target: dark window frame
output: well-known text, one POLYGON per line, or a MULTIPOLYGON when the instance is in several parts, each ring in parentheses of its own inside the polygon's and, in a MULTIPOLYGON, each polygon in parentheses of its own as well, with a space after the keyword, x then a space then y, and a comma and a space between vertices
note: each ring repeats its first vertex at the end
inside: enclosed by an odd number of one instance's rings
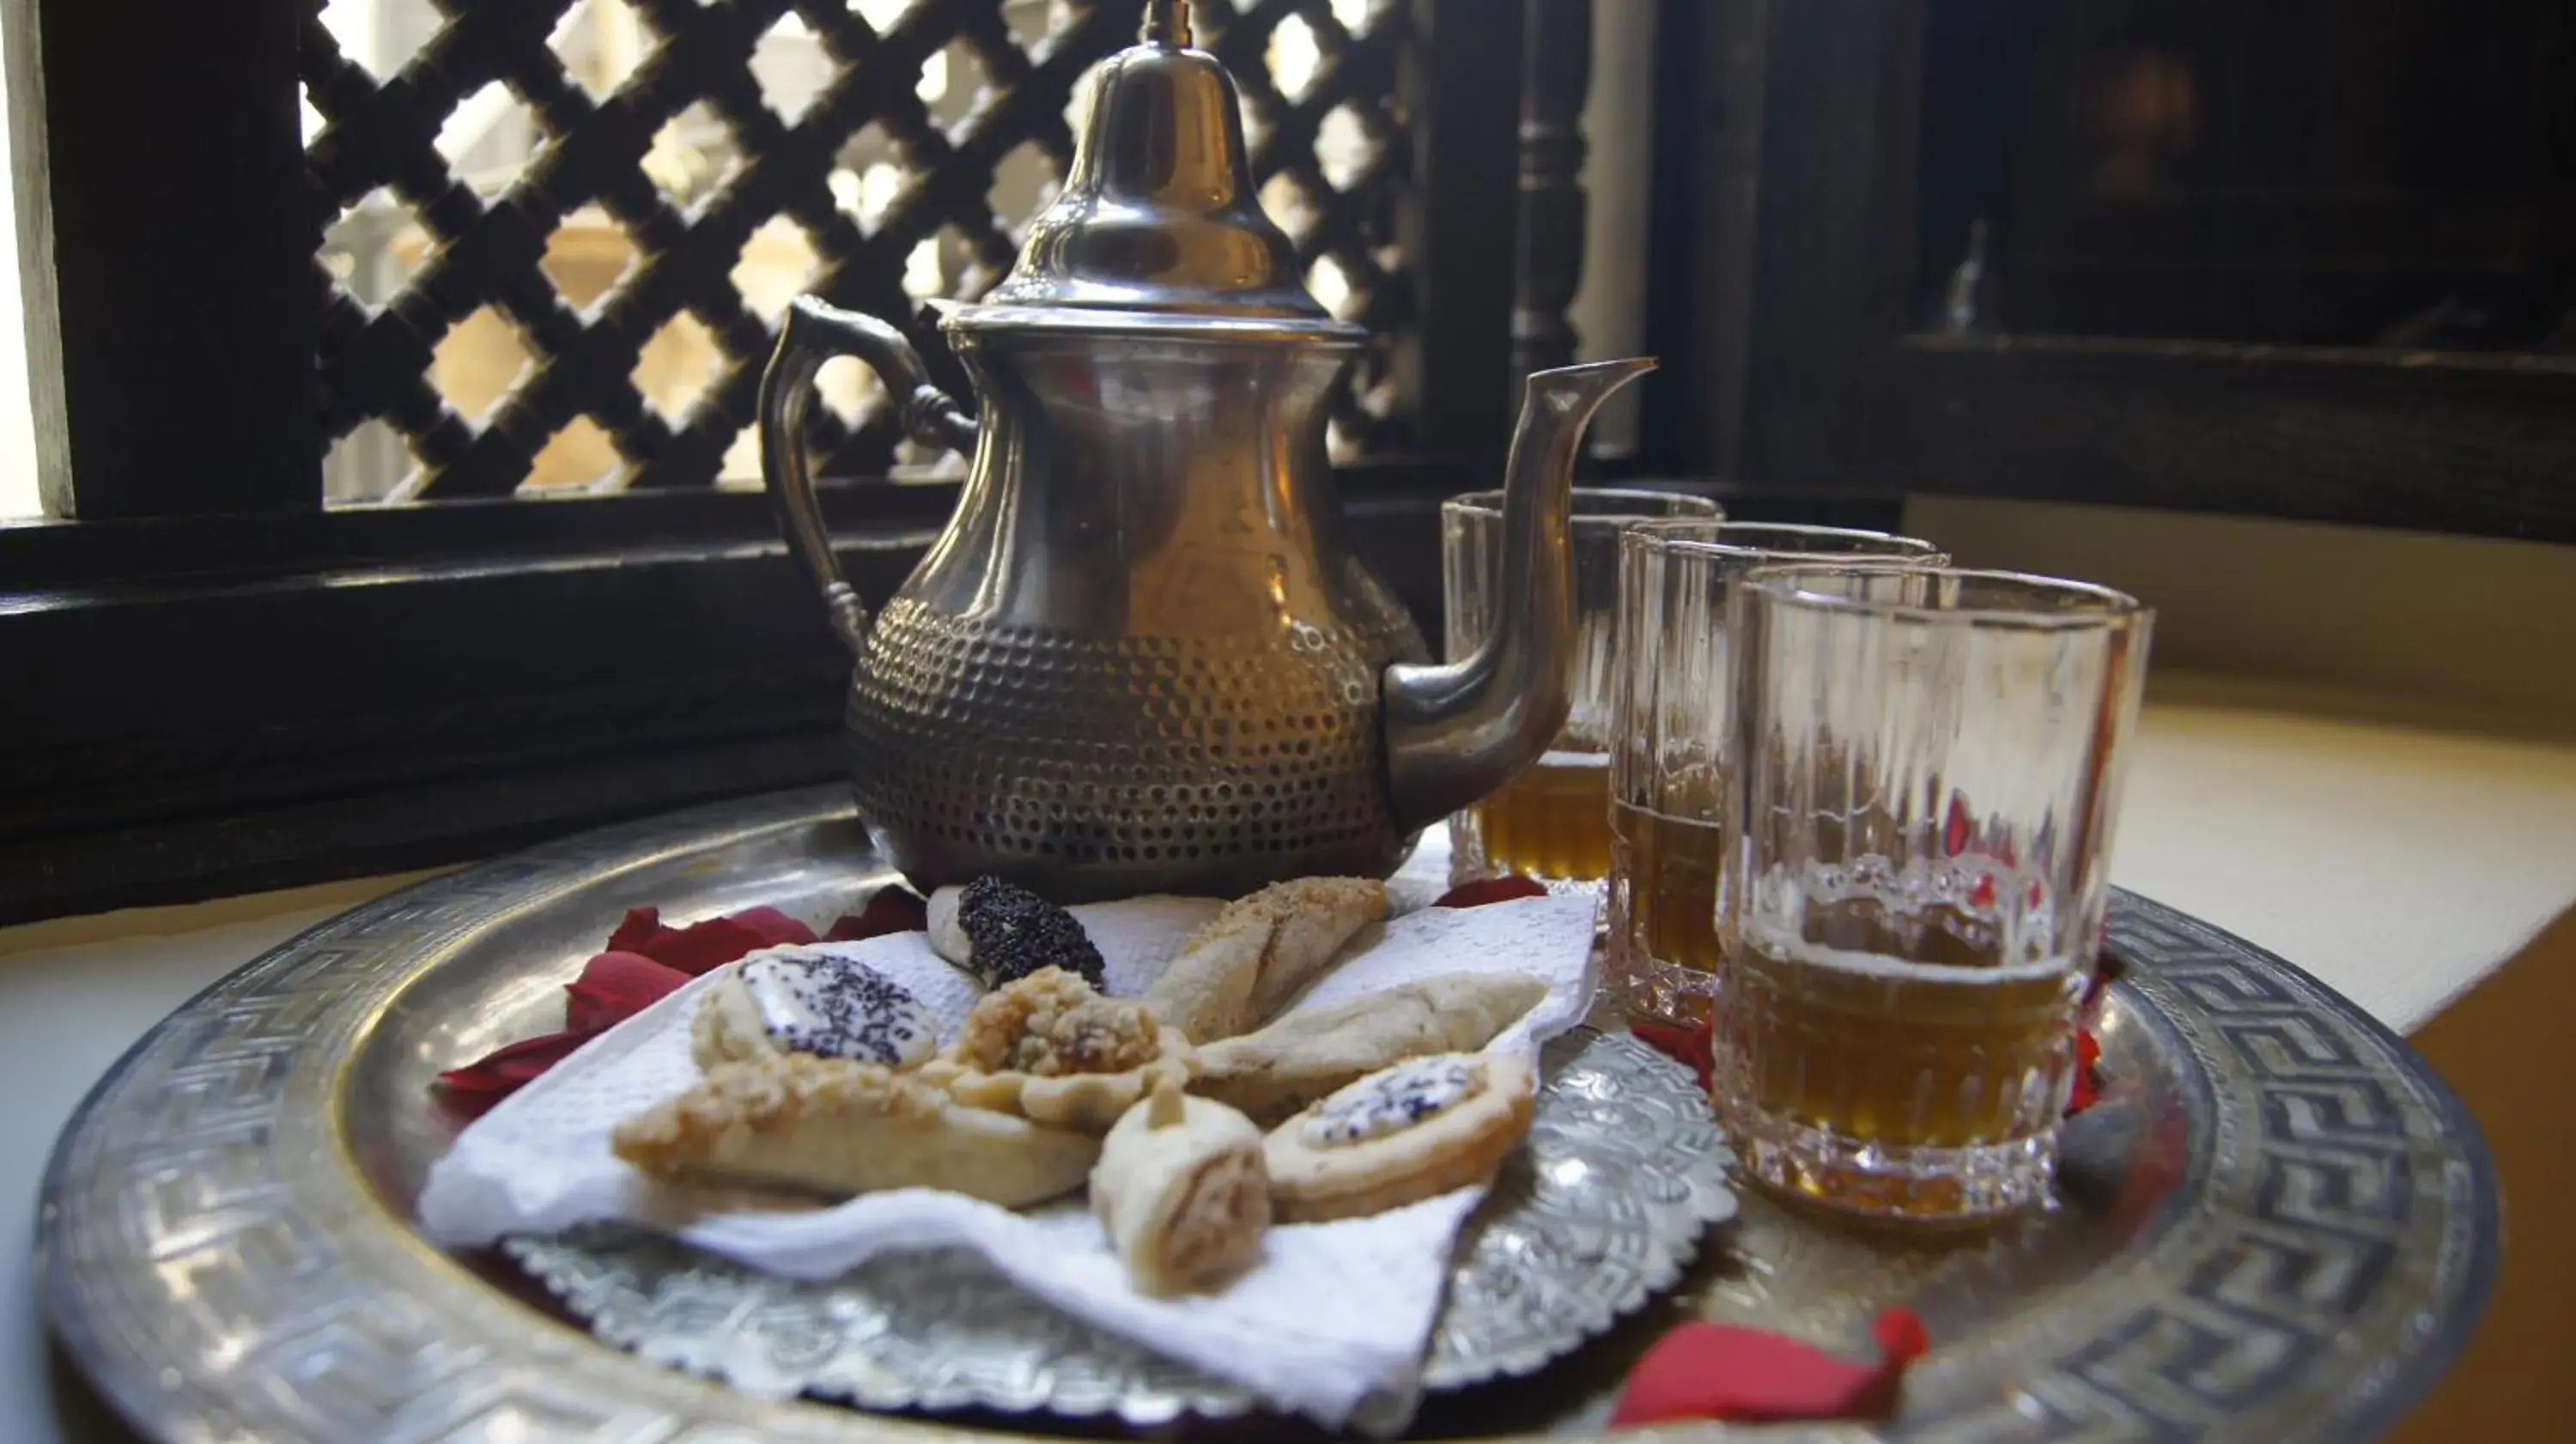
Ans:
POLYGON ((1687 351, 1687 371, 1649 422, 1665 465, 1752 478, 1783 491, 1834 487, 2208 512, 2560 542, 2576 540, 2576 360, 2543 356, 2381 351, 2012 334, 1951 338, 1924 332, 1918 309, 1918 144, 1927 0, 1671 0, 1664 6, 1654 270, 1663 348, 1687 351))

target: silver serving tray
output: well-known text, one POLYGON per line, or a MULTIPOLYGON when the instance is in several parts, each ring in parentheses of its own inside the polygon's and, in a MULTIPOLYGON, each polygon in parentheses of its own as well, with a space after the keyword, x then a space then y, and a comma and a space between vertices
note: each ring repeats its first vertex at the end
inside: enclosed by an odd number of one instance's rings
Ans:
MULTIPOLYGON (((1259 1406, 1253 1393, 1112 1337, 1040 1304, 969 1250, 953 1249, 877 1259, 839 1279, 815 1284, 777 1278, 629 1228, 598 1228, 558 1237, 509 1239, 503 1250, 605 1339, 655 1361, 777 1393, 806 1393, 876 1408, 1039 1410, 1071 1416, 1108 1414, 1147 1427, 1187 1416, 1235 1418, 1259 1406)), ((1443 1392, 1534 1371, 1608 1329, 1679 1279, 1711 1225, 1736 1215, 1728 1151, 1689 1071, 1631 1037, 1584 1028, 1550 1043, 1532 1130, 1467 1228, 1425 1362, 1423 1388, 1443 1392)), ((1401 1423, 1413 1399, 1372 1400, 1362 1411, 1401 1423)))
MULTIPOLYGON (((1028 1416, 902 1417, 733 1390, 615 1349, 567 1322, 506 1258, 445 1256, 409 1224, 422 1175, 459 1128, 427 1092, 437 1070, 560 1022, 564 983, 629 905, 658 904, 677 919, 764 903, 825 919, 885 879, 837 791, 818 789, 695 811, 560 842, 425 883, 346 913, 228 977, 153 1030, 98 1086, 59 1142, 45 1182, 37 1250, 47 1309, 66 1350, 138 1429, 166 1441, 561 1441, 625 1444, 999 1438, 1041 1422, 1028 1416)), ((2469 1334, 2496 1262, 2496 1183, 2481 1142, 2459 1101, 2390 1033, 2291 965, 2171 910, 2125 895, 2114 910, 2111 949, 2129 963, 2099 1027, 2110 1093, 2068 1128, 2058 1206, 1982 1235, 1944 1239, 1879 1235, 1818 1221, 1748 1192, 1737 1221, 1671 1290, 1568 1359, 1427 1401, 1415 1436, 1597 1434, 1623 1372, 1661 1330, 1686 1317, 1753 1322, 1856 1350, 1876 1309, 1902 1301, 1922 1314, 1937 1347, 1909 1373, 1895 1420, 1767 1431, 1773 1439, 2348 1441, 2370 1437, 2421 1394, 2469 1334)), ((1267 1415, 1160 1431, 1311 1433, 1267 1415)))

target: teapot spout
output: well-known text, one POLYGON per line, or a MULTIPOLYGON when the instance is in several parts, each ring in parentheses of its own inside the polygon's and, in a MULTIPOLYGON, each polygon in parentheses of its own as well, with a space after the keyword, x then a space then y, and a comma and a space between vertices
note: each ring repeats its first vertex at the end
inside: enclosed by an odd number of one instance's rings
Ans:
POLYGON ((1497 610, 1491 630, 1468 656, 1440 665, 1393 663, 1382 674, 1381 699, 1391 809, 1407 831, 1430 823, 1491 793, 1546 750, 1568 717, 1567 676, 1574 638, 1570 527, 1572 476, 1579 445, 1600 405, 1624 384, 1656 367, 1653 358, 1631 358, 1540 371, 1529 375, 1506 469, 1497 610))

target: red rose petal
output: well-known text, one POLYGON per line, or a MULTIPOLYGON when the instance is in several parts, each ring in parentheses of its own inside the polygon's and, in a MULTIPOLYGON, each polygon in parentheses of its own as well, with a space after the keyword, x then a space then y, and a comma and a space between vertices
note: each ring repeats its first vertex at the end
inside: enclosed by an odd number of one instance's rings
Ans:
POLYGON ((2117 956, 2097 950, 2096 966, 2079 1005, 2079 1012, 2088 1018, 2095 1013, 2112 984, 2125 974, 2128 965, 2117 956))
POLYGON ((676 929, 660 924, 657 908, 632 908, 608 941, 608 951, 637 953, 694 977, 766 947, 817 942, 811 928, 771 907, 753 908, 676 929))
POLYGON ((1433 905, 1446 908, 1467 908, 1513 900, 1547 895, 1547 888, 1536 880, 1517 874, 1509 874, 1497 878, 1476 880, 1454 887, 1437 899, 1433 905))
POLYGON ((1650 1022, 1638 1022, 1631 1025, 1631 1032, 1645 1042, 1678 1061, 1688 1062, 1690 1044, 1693 1030, 1679 1025, 1650 1022))
POLYGON ((657 907, 630 908, 608 938, 604 951, 644 953, 646 945, 669 931, 660 924, 657 907))
POLYGON ((1611 1420, 1613 1428, 1687 1418, 1750 1422, 1884 1418, 1893 1413, 1904 1368, 1928 1349, 1928 1338, 1919 1317, 1901 1307, 1882 1311, 1871 1328, 1883 1356, 1874 1364, 1855 1363, 1778 1334, 1744 1327, 1701 1323, 1687 1324, 1668 1332, 1630 1372, 1611 1420))
POLYGON ((759 906, 729 915, 722 920, 750 930, 762 939, 762 946, 809 944, 818 939, 806 924, 771 907, 759 906))
POLYGON ((1714 1020, 1688 1028, 1677 1025, 1648 1022, 1632 1023, 1631 1033, 1660 1051, 1691 1068, 1704 1090, 1711 1085, 1713 1068, 1713 1038, 1714 1020))
POLYGON ((604 1030, 574 1029, 515 1041, 470 1064, 441 1073, 437 1081, 442 1094, 452 1104, 467 1112, 480 1113, 542 1074, 604 1030))
POLYGON ((823 940, 830 942, 855 941, 897 933, 927 930, 926 901, 899 886, 886 886, 873 895, 859 913, 840 915, 823 935, 823 940))
POLYGON ((2091 1029, 2079 1027, 2077 1034, 2077 1052, 2076 1069, 2069 1100, 2064 1116, 2071 1117, 2091 1107, 2099 1100, 2101 1089, 2099 1069, 2100 1046, 2091 1029))
POLYGON ((636 1014, 689 981, 689 975, 638 953, 611 951, 591 957, 578 979, 567 985, 567 1028, 575 1032, 604 1030, 636 1014))
POLYGON ((816 942, 812 929, 772 907, 756 907, 675 930, 662 924, 656 907, 630 908, 609 938, 606 950, 587 961, 581 974, 566 986, 566 1031, 516 1041, 476 1061, 440 1074, 437 1086, 450 1103, 464 1111, 481 1112, 554 1066, 584 1043, 674 991, 690 978, 766 947, 816 942))

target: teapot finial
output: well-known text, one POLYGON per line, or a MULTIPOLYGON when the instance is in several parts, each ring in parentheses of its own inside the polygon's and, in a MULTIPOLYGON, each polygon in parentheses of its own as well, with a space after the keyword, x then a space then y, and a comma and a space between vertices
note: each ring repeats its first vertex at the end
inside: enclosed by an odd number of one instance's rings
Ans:
POLYGON ((1189 0, 1149 0, 1140 38, 1146 43, 1175 48, 1190 48, 1194 43, 1190 18, 1189 0))
MULTIPOLYGON (((1230 74, 1215 56, 1193 47, 1192 7, 1187 0, 1147 0, 1138 43, 1106 58, 1092 75, 1085 117, 1061 193, 1030 222, 1014 267, 985 299, 1001 307, 1103 310, 1149 315, 1258 317, 1326 329, 1338 326, 1307 288, 1294 243, 1262 209, 1244 143, 1240 95, 1230 74)), ((1361 331, 1339 327, 1356 343, 1361 331)))
POLYGON ((1568 662, 1575 645, 1570 527, 1572 474, 1582 438, 1599 407, 1624 384, 1655 367, 1654 359, 1630 358, 1541 371, 1529 375, 1506 467, 1498 612, 1489 633, 1469 656, 1441 665, 1397 663, 1385 668, 1381 688, 1391 808, 1402 826, 1424 826, 1486 796, 1546 750, 1569 713, 1568 662))

